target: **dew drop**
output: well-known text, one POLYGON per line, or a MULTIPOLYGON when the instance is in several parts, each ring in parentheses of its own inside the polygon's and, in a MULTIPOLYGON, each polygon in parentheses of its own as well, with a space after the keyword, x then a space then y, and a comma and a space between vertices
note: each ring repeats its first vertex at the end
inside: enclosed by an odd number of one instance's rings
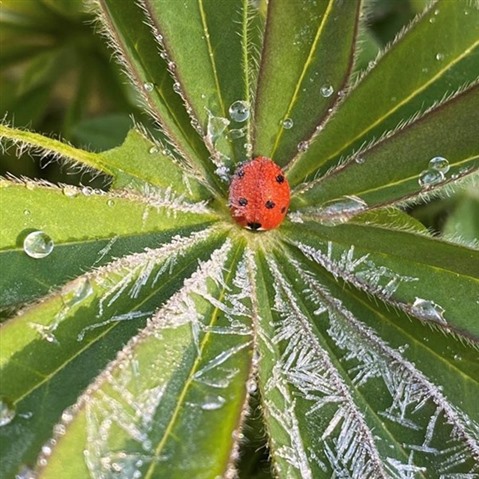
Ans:
POLYGON ((244 146, 245 149, 248 154, 250 154, 252 152, 253 146, 251 143, 245 143, 244 146))
POLYGON ((223 133, 227 127, 231 123, 227 118, 221 117, 209 116, 208 120, 207 131, 207 135, 210 141, 214 143, 223 133))
POLYGON ((157 147, 156 146, 152 146, 149 150, 149 153, 152 154, 157 154, 159 151, 157 147))
POLYGON ((68 307, 72 307, 80 303, 90 296, 93 292, 93 288, 89 279, 84 277, 79 283, 74 292, 72 298, 68 302, 68 307))
POLYGON ((16 472, 15 479, 35 479, 36 475, 32 469, 27 466, 23 466, 17 473, 16 472))
POLYGON ((176 69, 176 65, 175 62, 171 61, 169 62, 168 63, 168 67, 170 71, 174 71, 176 69))
POLYGON ((422 172, 418 180, 419 185, 423 188, 428 188, 433 186, 439 184, 445 180, 444 172, 434 169, 430 169, 422 172))
POLYGON ((25 253, 29 256, 36 259, 40 259, 46 257, 53 251, 54 247, 54 243, 52 239, 47 234, 42 231, 35 231, 28 234, 25 239, 23 243, 23 248, 25 253))
POLYGON ((244 128, 240 128, 242 129, 232 129, 228 131, 228 137, 231 139, 238 139, 244 137, 246 134, 246 129, 244 128))
POLYGON ((143 85, 144 90, 147 92, 152 92, 154 88, 154 84, 150 82, 145 82, 143 85))
POLYGON ((436 60, 441 61, 444 59, 444 54, 442 53, 437 53, 435 56, 436 60))
POLYGON ((92 188, 88 186, 84 186, 81 191, 84 196, 91 196, 94 192, 92 188))
POLYGON ((113 199, 109 199, 107 202, 107 204, 109 207, 113 207, 115 205, 115 201, 113 199))
POLYGON ((25 210, 24 208, 23 213, 25 216, 29 216, 31 214, 30 210, 26 209, 25 210))
POLYGON ((77 189, 76 187, 69 185, 65 185, 62 189, 63 194, 68 197, 74 197, 78 195, 79 193, 78 187, 77 189))
POLYGON ((444 174, 445 174, 449 171, 450 167, 449 163, 447 159, 443 157, 438 156, 433 158, 429 161, 429 168, 443 173, 444 174))
POLYGON ((0 427, 9 424, 14 418, 16 413, 15 408, 13 402, 4 396, 0 396, 0 427))
POLYGON ((257 389, 257 384, 255 379, 251 378, 246 383, 247 392, 250 394, 254 393, 257 389))
POLYGON ((310 145, 309 146, 309 142, 305 141, 301 141, 303 142, 298 143, 297 147, 298 151, 303 152, 307 151, 310 145))
POLYGON ((357 156, 355 159, 355 162, 358 164, 364 164, 365 162, 365 158, 361 156, 357 156))
POLYGON ((323 85, 320 90, 321 95, 325 98, 327 98, 331 96, 333 94, 334 90, 333 86, 331 85, 323 85))
POLYGON ((248 102, 239 100, 231 104, 229 108, 229 112, 230 118, 234 121, 239 122, 243 122, 247 120, 250 116, 250 106, 248 102))
POLYGON ((173 90, 177 93, 181 93, 181 86, 179 82, 174 82, 173 86, 173 90))
POLYGON ((432 301, 416 297, 416 298, 411 308, 411 312, 420 319, 424 320, 433 321, 443 324, 447 324, 443 314, 445 310, 441 306, 437 304, 432 301))
POLYGON ((344 197, 332 200, 322 205, 319 211, 319 217, 322 223, 328 225, 335 225, 343 223, 347 221, 354 216, 366 210, 367 208, 367 202, 356 196, 344 196, 344 197))
POLYGON ((285 129, 291 129, 294 125, 294 123, 292 119, 291 118, 287 118, 282 121, 282 127, 285 129))
POLYGON ((205 400, 201 406, 201 409, 204 410, 210 411, 219 409, 225 404, 226 400, 221 396, 216 396, 210 395, 205 397, 205 400))

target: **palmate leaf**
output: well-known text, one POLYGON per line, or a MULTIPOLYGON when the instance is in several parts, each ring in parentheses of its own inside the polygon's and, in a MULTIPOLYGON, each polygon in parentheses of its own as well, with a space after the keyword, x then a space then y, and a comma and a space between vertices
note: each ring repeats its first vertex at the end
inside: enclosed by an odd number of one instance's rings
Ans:
POLYGON ((433 2, 359 81, 351 78, 363 29, 361 1, 285 1, 141 0, 137 2, 90 1, 104 33, 161 131, 148 133, 137 125, 121 146, 102 153, 89 153, 43 135, 0 125, 3 147, 59 159, 105 174, 109 179, 102 190, 6 177, 0 185, 4 225, 0 234, 1 308, 6 318, 1 327, 0 476, 51 478, 234 478, 251 405, 259 402, 275 478, 472 478, 479 473, 479 326, 479 254, 476 248, 432 238, 424 227, 393 206, 435 195, 461 179, 474 179, 479 153, 477 137, 477 49, 479 6, 467 0, 433 2), (294 187, 290 215, 277 230, 253 233, 235 225, 226 207, 229 176, 238 163, 257 155, 270 155, 285 168, 294 187), (55 243, 52 253, 33 259, 25 238, 35 230, 47 234, 55 243), (424 49, 441 33, 437 59, 424 49), (428 161, 441 155, 447 163, 428 161))

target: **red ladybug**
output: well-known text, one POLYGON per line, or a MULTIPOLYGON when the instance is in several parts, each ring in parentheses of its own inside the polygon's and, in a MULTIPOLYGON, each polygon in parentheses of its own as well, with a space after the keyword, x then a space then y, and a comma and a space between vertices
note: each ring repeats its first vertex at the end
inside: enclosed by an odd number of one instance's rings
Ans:
POLYGON ((276 227, 284 220, 290 201, 290 188, 282 169, 269 158, 260 156, 238 167, 231 182, 229 193, 229 205, 232 216, 236 222, 242 226, 252 230, 268 230, 276 227))

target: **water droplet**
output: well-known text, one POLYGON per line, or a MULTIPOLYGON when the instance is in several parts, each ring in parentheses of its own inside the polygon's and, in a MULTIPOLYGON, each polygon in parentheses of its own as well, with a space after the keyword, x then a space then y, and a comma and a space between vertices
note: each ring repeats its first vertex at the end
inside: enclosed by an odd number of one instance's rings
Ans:
POLYGON ((143 85, 144 90, 148 92, 152 92, 154 88, 154 84, 150 82, 145 82, 143 85))
POLYGON ((4 396, 0 396, 0 427, 8 424, 14 419, 16 411, 13 402, 4 396))
POLYGON ((175 62, 171 61, 169 62, 168 63, 168 67, 170 71, 174 71, 176 69, 176 65, 175 62))
POLYGON ((333 86, 331 85, 323 85, 320 90, 321 95, 326 98, 330 97, 333 94, 334 90, 333 86))
POLYGON ((157 147, 156 146, 152 146, 149 150, 149 153, 152 154, 157 154, 159 151, 157 147))
POLYGON ((82 278, 74 291, 74 293, 70 300, 66 303, 68 307, 72 307, 83 301, 93 293, 93 288, 89 279, 87 278, 82 278))
POLYGON ((287 118, 283 120, 281 124, 284 129, 290 129, 294 126, 294 122, 291 118, 287 118))
POLYGON ((231 104, 229 108, 229 114, 232 120, 238 122, 243 122, 247 120, 250 116, 250 106, 248 102, 239 100, 231 104))
POLYGON ((174 82, 173 86, 173 90, 177 93, 181 93, 181 86, 179 82, 174 82))
POLYGON ((318 214, 319 218, 323 224, 330 225, 335 225, 343 223, 347 221, 354 216, 366 210, 367 208, 367 203, 359 197, 353 196, 344 196, 344 197, 332 200, 326 203, 319 209, 318 214))
POLYGON ((24 252, 29 256, 36 259, 40 259, 46 257, 53 251, 54 247, 54 243, 52 239, 47 234, 42 231, 35 231, 28 234, 24 240, 23 245, 24 252))
POLYGON ((65 185, 62 189, 63 194, 68 197, 74 197, 78 195, 79 193, 79 189, 73 186, 69 185, 65 185))
POLYGON ((434 169, 429 169, 431 170, 426 170, 421 173, 418 182, 420 186, 424 188, 428 188, 433 186, 439 184, 445 180, 444 172, 434 169))
POLYGON ((245 143, 244 146, 245 149, 248 154, 250 154, 252 152, 253 146, 251 143, 245 143))
POLYGON ((109 199, 107 202, 107 204, 109 207, 113 207, 115 205, 115 201, 113 199, 109 199))
POLYGON ((32 469, 27 466, 23 466, 17 473, 16 472, 15 479, 35 479, 36 475, 32 469))
POLYGON ((434 170, 439 171, 445 174, 449 171, 450 167, 449 163, 447 159, 443 157, 438 156, 433 158, 429 161, 429 168, 434 170))
POLYGON ((436 19, 433 17, 432 16, 429 20, 429 23, 435 23, 436 19))
POLYGON ((84 186, 81 191, 84 196, 90 196, 94 193, 93 188, 92 188, 88 186, 84 186))
POLYGON ((357 164, 361 164, 365 163, 365 158, 361 156, 357 156, 355 159, 355 161, 357 164))
POLYGON ((456 361, 462 361, 462 357, 458 354, 455 354, 453 358, 456 361))
POLYGON ((442 53, 437 53, 435 56, 436 60, 441 61, 444 59, 444 54, 442 53))
POLYGON ((210 141, 214 143, 223 133, 227 127, 231 123, 227 118, 221 117, 209 116, 208 121, 207 131, 207 135, 210 141))
POLYGON ((465 16, 469 15, 470 11, 469 13, 469 10, 465 9, 467 10, 464 10, 464 15, 467 15, 465 16))
POLYGON ((255 379, 253 378, 249 379, 248 380, 246 383, 247 392, 250 394, 254 393, 257 389, 257 384, 255 379))
POLYGON ((225 404, 226 400, 221 396, 218 396, 210 395, 205 397, 205 402, 201 405, 201 409, 204 410, 210 411, 219 409, 225 404))
POLYGON ((298 151, 303 152, 307 151, 309 147, 310 146, 308 141, 301 141, 297 146, 298 151))
POLYGON ((25 210, 24 208, 23 213, 25 216, 29 216, 31 214, 30 210, 26 209, 25 210))
POLYGON ((240 128, 242 129, 233 129, 228 131, 228 137, 231 139, 238 139, 244 137, 246 134, 246 129, 244 128, 240 128))
POLYGON ((420 319, 424 320, 437 322, 443 324, 447 324, 443 314, 445 310, 441 306, 437 304, 432 301, 416 297, 416 298, 411 308, 411 313, 416 316, 420 319))

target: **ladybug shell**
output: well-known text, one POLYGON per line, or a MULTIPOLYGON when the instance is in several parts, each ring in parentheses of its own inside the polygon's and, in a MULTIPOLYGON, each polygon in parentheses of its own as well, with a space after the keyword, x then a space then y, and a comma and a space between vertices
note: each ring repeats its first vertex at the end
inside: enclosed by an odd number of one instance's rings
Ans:
POLYGON ((252 230, 268 230, 276 227, 284 220, 290 201, 290 187, 280 167, 267 157, 257 157, 252 160, 239 166, 234 175, 230 185, 229 196, 229 205, 232 216, 238 224, 252 230))

